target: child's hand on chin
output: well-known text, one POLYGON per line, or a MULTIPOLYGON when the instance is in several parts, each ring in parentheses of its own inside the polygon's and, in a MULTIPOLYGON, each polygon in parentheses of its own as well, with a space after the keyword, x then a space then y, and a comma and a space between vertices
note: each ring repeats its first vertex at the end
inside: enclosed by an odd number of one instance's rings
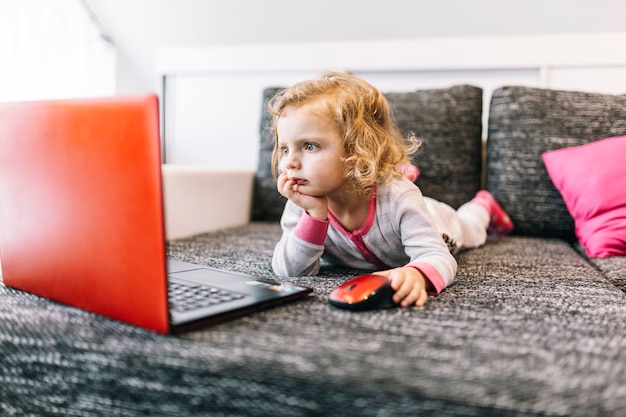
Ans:
POLYGON ((290 179, 286 173, 281 173, 277 180, 277 188, 279 193, 306 211, 310 216, 319 220, 327 220, 327 213, 328 207, 326 197, 318 197, 304 194, 299 191, 300 187, 294 180, 290 179))

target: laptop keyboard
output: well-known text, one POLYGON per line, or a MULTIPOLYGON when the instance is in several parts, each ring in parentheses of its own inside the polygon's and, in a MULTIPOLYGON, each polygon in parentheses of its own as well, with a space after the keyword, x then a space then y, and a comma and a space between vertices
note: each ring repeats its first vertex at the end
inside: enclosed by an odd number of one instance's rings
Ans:
POLYGON ((191 283, 187 284, 178 282, 170 282, 168 285, 168 291, 170 306, 171 310, 182 312, 198 309, 236 300, 242 299, 244 295, 219 288, 214 287, 207 285, 191 283))

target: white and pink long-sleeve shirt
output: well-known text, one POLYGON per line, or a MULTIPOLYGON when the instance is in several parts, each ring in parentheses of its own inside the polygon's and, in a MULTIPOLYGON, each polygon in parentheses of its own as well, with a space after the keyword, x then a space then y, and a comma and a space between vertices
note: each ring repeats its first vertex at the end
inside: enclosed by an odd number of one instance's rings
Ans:
POLYGON ((433 223, 421 192, 415 184, 403 178, 390 181, 377 187, 375 197, 371 199, 366 221, 360 229, 351 232, 344 229, 329 211, 327 222, 312 218, 302 209, 290 201, 286 204, 281 220, 283 235, 274 250, 272 265, 275 273, 280 276, 316 275, 319 270, 321 258, 332 264, 363 270, 381 270, 410 265, 420 270, 432 284, 436 295, 453 282, 457 269, 457 263, 433 223))

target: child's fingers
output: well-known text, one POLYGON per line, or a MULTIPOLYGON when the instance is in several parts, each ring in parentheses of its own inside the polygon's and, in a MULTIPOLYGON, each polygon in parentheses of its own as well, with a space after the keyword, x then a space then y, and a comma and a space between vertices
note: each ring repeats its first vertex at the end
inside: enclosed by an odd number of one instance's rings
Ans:
POLYGON ((399 273, 398 275, 397 273, 397 269, 393 269, 391 270, 377 271, 376 274, 381 275, 387 277, 393 290, 397 290, 401 284, 402 278, 399 273))
MULTIPOLYGON (((413 288, 412 284, 403 274, 399 273, 392 273, 389 278, 391 279, 391 287, 395 292, 392 298, 395 303, 405 306, 405 301, 407 297, 411 292, 413 288)), ((412 302, 408 303, 411 304, 412 302)))
POLYGON ((293 181, 289 180, 285 174, 281 174, 278 179, 277 183, 277 187, 280 194, 286 198, 290 198, 293 194, 294 193, 293 188, 293 181))
POLYGON ((415 305, 419 307, 423 307, 426 303, 428 298, 428 296, 427 292, 423 289, 422 289, 416 301, 415 300, 415 305))
POLYGON ((420 285, 420 282, 408 274, 401 267, 390 271, 385 274, 391 282, 391 288, 395 291, 392 298, 394 302, 404 307, 408 307, 412 305, 421 306, 425 305, 427 298, 427 294, 423 285, 420 285))
POLYGON ((392 299, 395 303, 407 308, 412 305, 423 307, 426 304, 428 297, 423 280, 420 280, 403 268, 397 268, 390 270, 375 272, 378 274, 387 277, 390 281, 391 288, 394 292, 392 299))
POLYGON ((408 292, 402 299, 400 303, 402 307, 408 307, 412 305, 418 305, 418 302, 421 302, 423 290, 420 285, 414 284, 409 286, 408 292))

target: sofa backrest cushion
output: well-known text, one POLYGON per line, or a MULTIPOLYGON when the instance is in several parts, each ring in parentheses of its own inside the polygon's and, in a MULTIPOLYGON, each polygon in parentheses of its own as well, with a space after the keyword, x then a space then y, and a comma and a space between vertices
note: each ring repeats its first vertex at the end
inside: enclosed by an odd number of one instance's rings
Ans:
POLYGON ((491 98, 487 145, 486 187, 509 214, 515 225, 515 234, 523 235, 562 238, 575 241, 574 223, 558 190, 554 187, 542 160, 542 152, 579 145, 606 138, 626 134, 626 96, 584 92, 554 90, 515 86, 509 86, 495 90, 491 98))
MULTIPOLYGON (((481 154, 482 111, 483 89, 474 86, 461 85, 448 88, 423 90, 402 93, 396 92, 385 93, 400 128, 406 136, 411 131, 422 140, 422 146, 413 159, 421 172, 418 184, 424 195, 446 202, 455 208, 472 198, 480 188, 482 159, 481 154)), ((284 198, 278 194, 270 169, 273 140, 267 128, 271 120, 265 108, 265 104, 280 88, 266 88, 263 93, 263 107, 261 121, 261 136, 259 162, 255 180, 252 207, 252 220, 263 221, 276 221, 280 219, 285 202, 284 198)))
POLYGON ((481 88, 467 85, 459 85, 448 88, 424 90, 406 93, 385 93, 400 128, 404 133, 413 132, 422 140, 422 146, 414 157, 412 162, 420 168, 420 176, 417 182, 423 194, 448 204, 455 208, 471 199, 481 187, 482 159, 482 120, 483 92, 481 88))
POLYGON ((271 156, 273 151, 274 139, 268 130, 271 123, 271 118, 266 108, 266 105, 269 99, 283 88, 277 87, 270 87, 263 90, 261 114, 260 131, 259 159, 253 187, 253 195, 251 211, 251 220, 258 221, 278 221, 281 217, 286 200, 279 194, 271 172, 271 156))

